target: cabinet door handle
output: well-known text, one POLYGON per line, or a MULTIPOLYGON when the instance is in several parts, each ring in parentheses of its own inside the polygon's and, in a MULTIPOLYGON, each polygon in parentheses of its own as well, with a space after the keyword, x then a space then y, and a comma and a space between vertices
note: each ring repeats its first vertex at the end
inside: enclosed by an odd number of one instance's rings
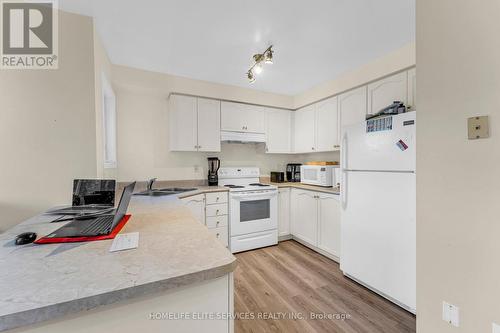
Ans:
POLYGON ((315 150, 315 148, 313 147, 310 149, 315 150))
POLYGON ((216 237, 219 238, 220 234, 219 232, 218 234, 217 232, 216 237))
POLYGON ((216 197, 216 201, 219 201, 219 197, 216 197))
POLYGON ((220 223, 220 221, 217 221, 216 224, 217 227, 220 223))
POLYGON ((199 145, 198 147, 199 149, 203 147, 199 145))
POLYGON ((219 213, 219 209, 217 209, 216 212, 217 216, 219 213))

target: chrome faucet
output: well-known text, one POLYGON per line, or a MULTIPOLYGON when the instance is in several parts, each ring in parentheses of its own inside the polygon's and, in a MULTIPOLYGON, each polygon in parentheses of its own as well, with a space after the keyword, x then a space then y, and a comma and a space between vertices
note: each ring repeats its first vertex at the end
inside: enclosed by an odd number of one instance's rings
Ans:
POLYGON ((154 178, 150 179, 147 183, 147 189, 150 191, 154 190, 152 188, 154 183, 157 179, 158 178, 154 178))

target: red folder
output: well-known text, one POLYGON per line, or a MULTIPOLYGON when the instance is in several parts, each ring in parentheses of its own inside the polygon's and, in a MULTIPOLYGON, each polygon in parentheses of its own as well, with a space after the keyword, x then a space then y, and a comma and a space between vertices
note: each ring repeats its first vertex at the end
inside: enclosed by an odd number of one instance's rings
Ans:
POLYGON ((86 237, 71 237, 51 238, 43 237, 34 241, 35 244, 64 243, 79 242, 84 242, 101 240, 112 239, 116 236, 128 221, 132 215, 125 215, 112 231, 110 234, 106 235, 86 237))

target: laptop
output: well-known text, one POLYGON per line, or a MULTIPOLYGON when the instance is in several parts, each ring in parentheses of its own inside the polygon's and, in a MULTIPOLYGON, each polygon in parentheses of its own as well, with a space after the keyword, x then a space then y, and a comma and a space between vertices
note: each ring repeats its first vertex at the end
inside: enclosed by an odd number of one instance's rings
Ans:
POLYGON ((88 237, 106 235, 110 234, 123 218, 127 211, 133 192, 136 182, 134 182, 124 187, 119 204, 114 214, 101 214, 96 217, 88 218, 90 217, 78 217, 50 234, 45 238, 88 237))
POLYGON ((73 188, 72 205, 73 206, 50 211, 47 213, 54 214, 75 215, 96 214, 107 210, 111 211, 113 209, 115 202, 115 192, 116 180, 84 179, 75 179, 73 182, 73 188))

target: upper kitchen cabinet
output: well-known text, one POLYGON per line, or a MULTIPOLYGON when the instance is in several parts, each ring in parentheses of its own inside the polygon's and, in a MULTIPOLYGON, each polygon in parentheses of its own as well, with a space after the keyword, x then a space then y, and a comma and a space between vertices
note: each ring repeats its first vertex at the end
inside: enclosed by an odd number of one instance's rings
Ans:
POLYGON ((408 71, 408 98, 407 105, 409 109, 409 110, 414 111, 416 110, 416 68, 413 68, 408 71))
POLYGON ((346 92, 338 96, 338 108, 340 115, 341 129, 354 124, 362 122, 366 119, 367 109, 367 86, 362 86, 362 87, 346 92))
POLYGON ((267 119, 266 142, 266 153, 291 153, 292 149, 291 141, 292 119, 292 111, 286 110, 269 108, 267 111, 267 119))
POLYGON ((228 131, 258 133, 265 133, 265 108, 241 103, 229 102, 222 101, 221 104, 221 130, 228 131))
POLYGON ((406 106, 408 99, 407 95, 408 87, 408 73, 405 71, 372 83, 368 85, 368 114, 374 114, 386 107, 390 105, 395 101, 402 101, 406 106))
POLYGON ((177 95, 172 95, 170 99, 169 121, 170 145, 170 151, 198 151, 217 152, 221 150, 220 141, 220 101, 189 96, 177 95))
POLYGON ((338 103, 336 96, 297 110, 294 115, 294 153, 301 153, 321 152, 338 150, 340 148, 339 144, 338 129, 338 103))
POLYGON ((311 105, 295 111, 294 116, 294 153, 304 153, 315 152, 316 148, 315 147, 315 105, 311 105))
POLYGON ((338 99, 336 96, 320 102, 316 104, 316 119, 315 123, 316 143, 315 151, 321 152, 337 150, 340 148, 339 141, 338 128, 339 124, 338 119, 338 99))
POLYGON ((217 152, 221 151, 220 128, 220 107, 221 102, 217 100, 198 98, 198 151, 213 152, 217 152))
POLYGON ((197 109, 197 98, 195 97, 178 95, 171 95, 170 99, 169 118, 169 131, 170 151, 197 151, 198 149, 197 109))

